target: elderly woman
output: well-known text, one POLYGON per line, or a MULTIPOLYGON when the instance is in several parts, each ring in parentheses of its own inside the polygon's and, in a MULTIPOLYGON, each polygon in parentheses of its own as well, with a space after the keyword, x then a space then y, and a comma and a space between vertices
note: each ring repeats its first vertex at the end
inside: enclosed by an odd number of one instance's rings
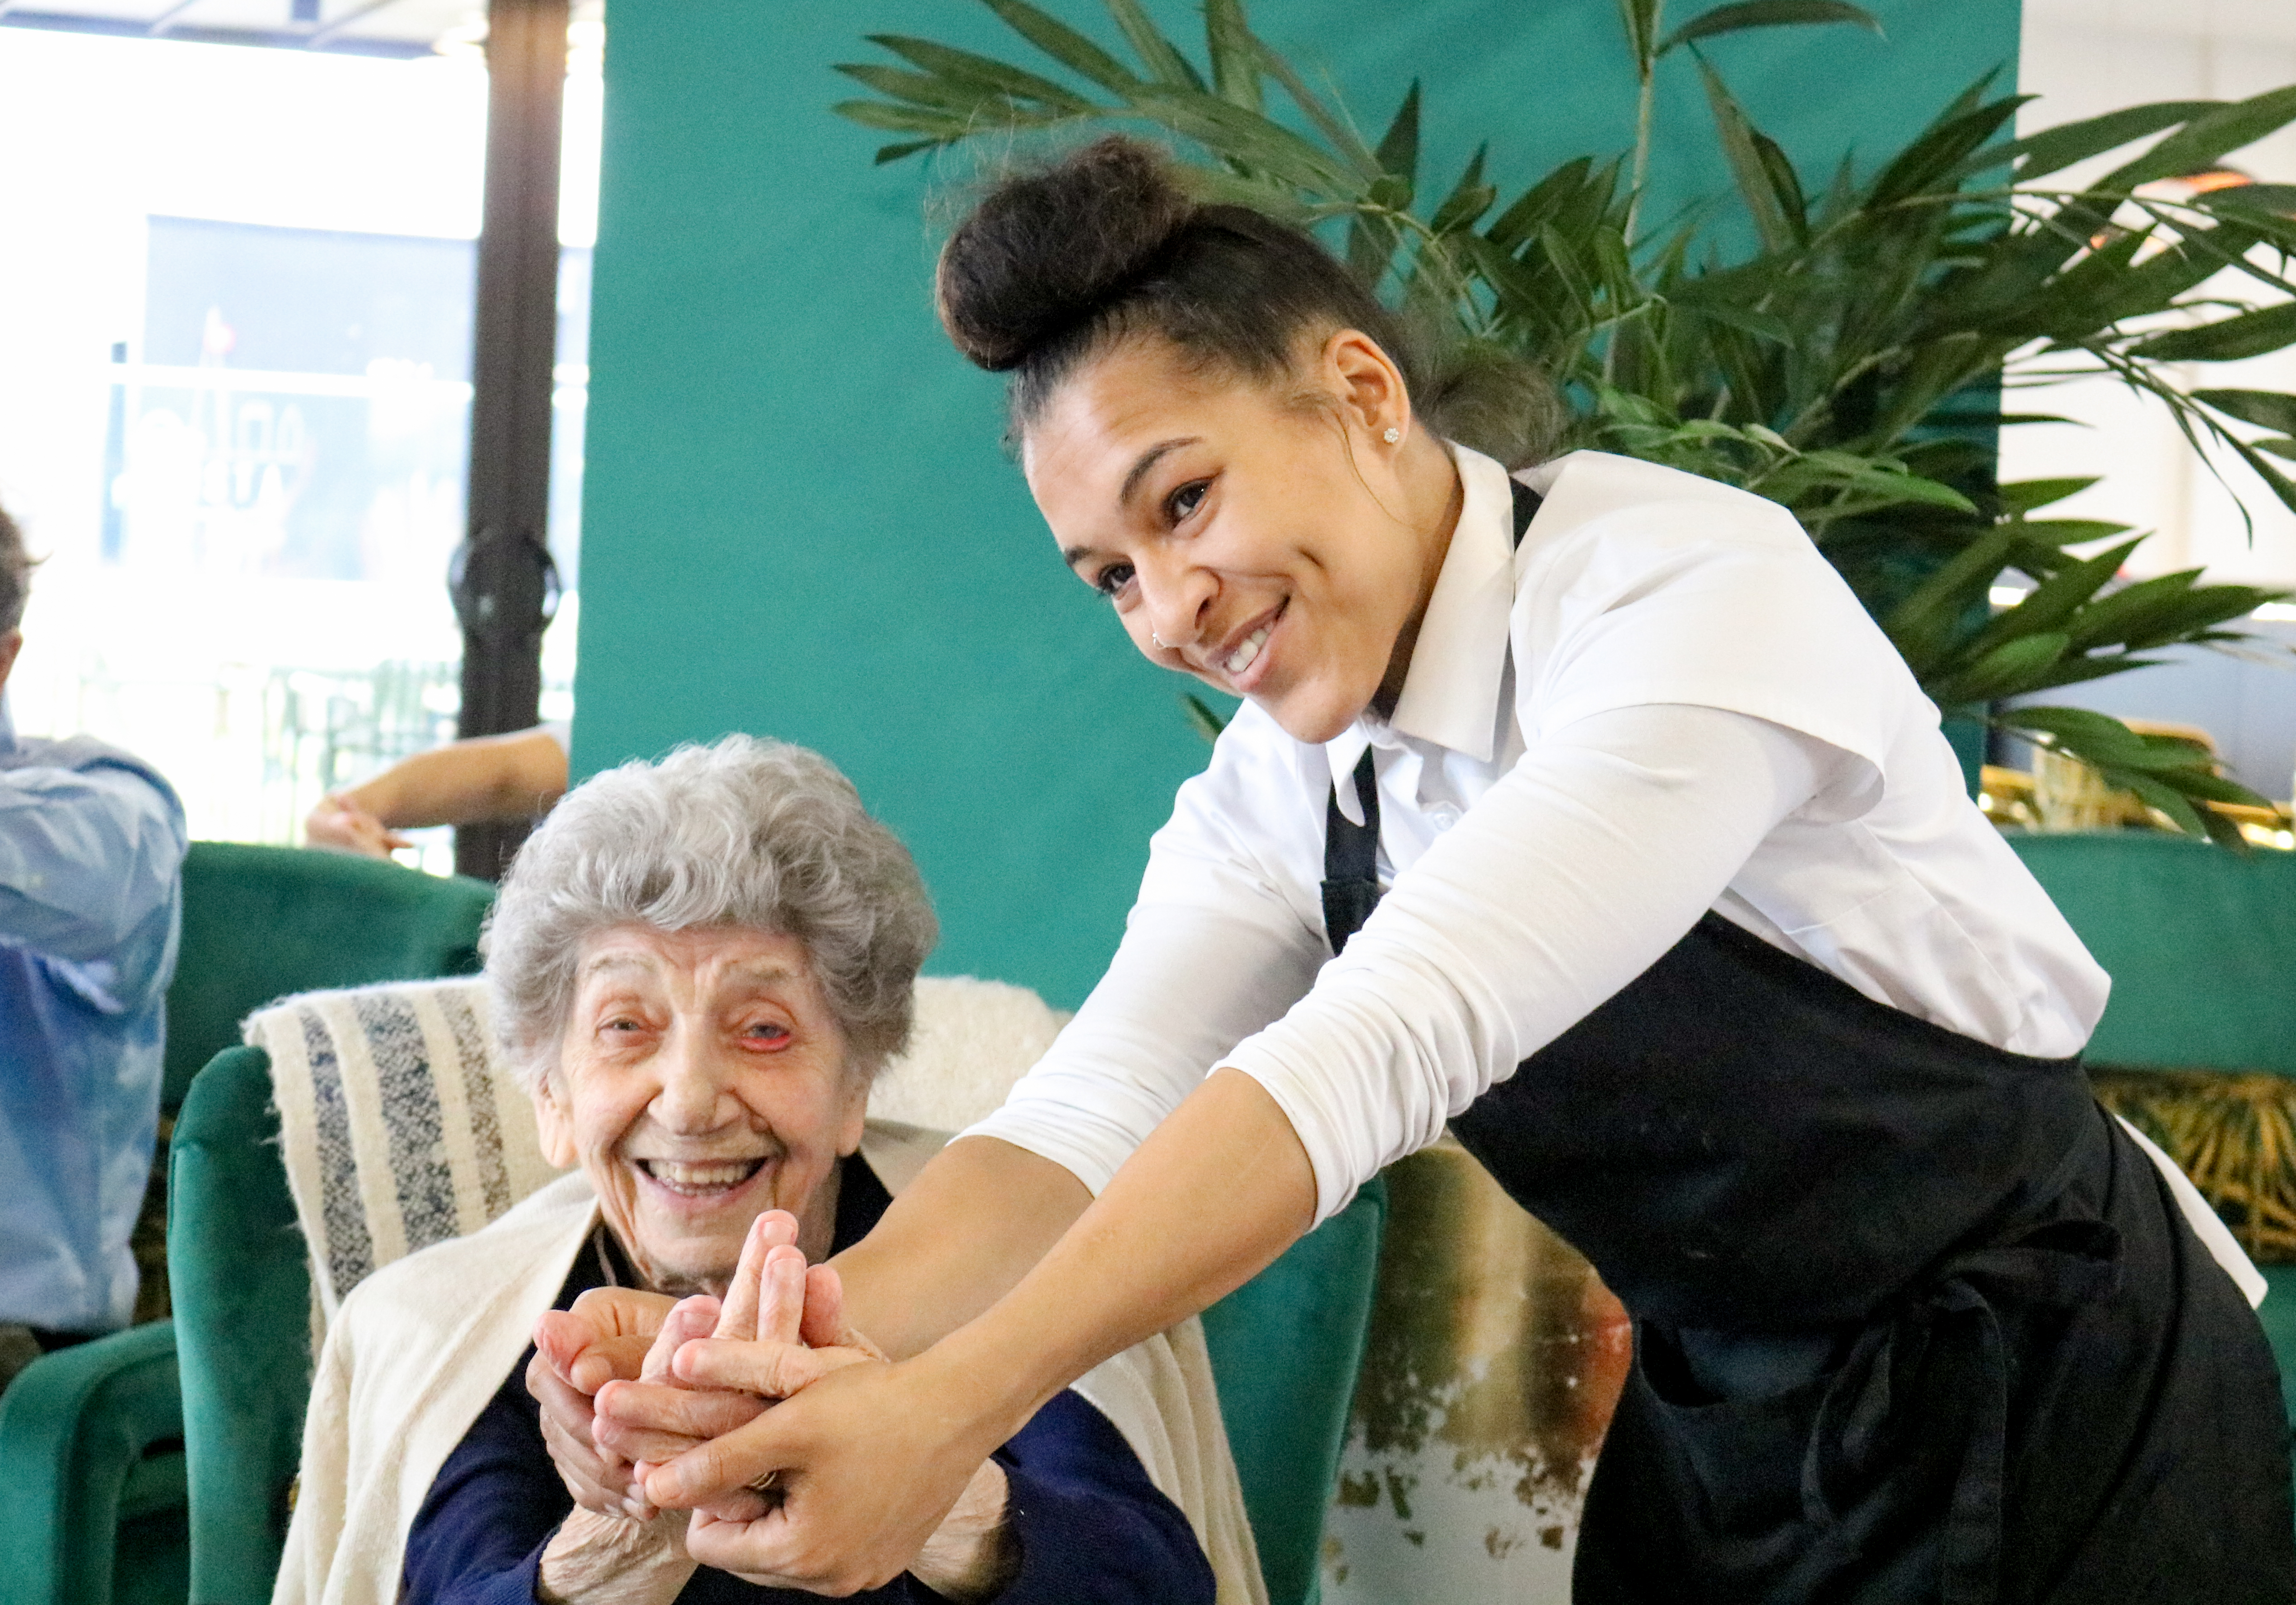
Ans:
MULTIPOLYGON (((639 1605, 791 1597, 689 1559, 686 1513, 646 1506, 586 1396, 606 1387, 692 1389, 687 1424, 697 1439, 743 1424, 838 1354, 802 1345, 814 1342, 866 1345, 838 1322, 834 1272, 805 1267, 862 1237, 940 1138, 865 1118, 869 1085, 909 1034, 913 984, 937 927, 911 858, 829 763, 803 749, 737 736, 599 775, 569 795, 519 856, 492 915, 486 948, 497 1036, 532 1097, 545 1154, 570 1174, 474 1235, 440 1243, 377 1272, 348 1298, 328 1340, 305 1447, 306 1484, 276 1598, 453 1602, 554 1601, 639 1605), (610 1306, 645 1361, 638 1380, 556 1364, 568 1309, 610 1306), (316 1498, 309 1470, 318 1459, 354 1469, 316 1498), (504 1369, 503 1331, 542 1341, 504 1369), (546 1431, 536 1395, 561 1405, 546 1431)), ((1118 1378, 1095 1407, 1089 1385, 1062 1396, 980 1467, 957 1511, 877 1600, 1206 1601, 1233 1596, 1241 1512, 1218 1422, 1173 1423, 1138 1401, 1210 1396, 1118 1378)), ((1201 1371, 1201 1341, 1191 1333, 1137 1363, 1201 1371)), ((763 1499, 743 1494, 724 1513, 756 1516, 763 1499)))

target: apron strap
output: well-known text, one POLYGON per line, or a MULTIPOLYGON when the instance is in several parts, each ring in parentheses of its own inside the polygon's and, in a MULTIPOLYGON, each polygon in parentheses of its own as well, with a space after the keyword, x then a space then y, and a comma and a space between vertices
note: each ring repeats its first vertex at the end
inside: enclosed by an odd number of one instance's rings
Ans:
POLYGON ((1543 496, 1519 480, 1510 479, 1513 520, 1512 535, 1513 546, 1519 549, 1529 526, 1543 503, 1543 496))
MULTIPOLYGON (((1379 838, 1379 816, 1373 750, 1367 747, 1352 774, 1364 823, 1358 826, 1341 811, 1335 784, 1327 803, 1326 848, 1322 899, 1328 940, 1336 957, 1368 918, 1382 897, 1376 865, 1379 838)), ((1543 500, 1539 495, 1520 481, 1510 479, 1513 504, 1513 542, 1518 549, 1543 500)))
POLYGON ((1336 784, 1328 800, 1325 864, 1321 893, 1327 934, 1335 958, 1374 911, 1382 895, 1376 867, 1379 836, 1379 820, 1373 750, 1366 747, 1353 773, 1353 782, 1365 820, 1358 825, 1341 811, 1336 784))

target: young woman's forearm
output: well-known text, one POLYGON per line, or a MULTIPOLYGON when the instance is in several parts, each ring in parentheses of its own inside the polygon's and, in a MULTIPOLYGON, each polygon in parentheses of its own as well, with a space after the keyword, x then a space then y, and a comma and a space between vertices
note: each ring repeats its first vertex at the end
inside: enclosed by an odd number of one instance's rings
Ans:
POLYGON ((1224 1069, 1210 1077, 1162 1124, 1070 1229, 993 1308, 938 1344, 917 1362, 947 1378, 964 1411, 997 1422, 999 1442, 1048 1399, 1100 1362, 1203 1309, 1264 1268, 1311 1226, 1318 1193, 1308 1155, 1283 1110, 1254 1079, 1224 1069))
POLYGON ((851 1324, 897 1359, 917 1354, 982 1314, 1014 1287, 1076 1222, 1093 1200, 1086 1186, 1064 1167, 1010 1143, 989 1137, 968 1137, 949 1144, 903 1191, 865 1240, 836 1257, 851 1324))

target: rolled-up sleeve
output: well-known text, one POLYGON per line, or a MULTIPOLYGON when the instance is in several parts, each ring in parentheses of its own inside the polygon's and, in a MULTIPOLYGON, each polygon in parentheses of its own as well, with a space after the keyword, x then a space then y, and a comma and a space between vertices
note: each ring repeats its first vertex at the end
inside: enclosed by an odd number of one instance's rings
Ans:
POLYGON ((1292 1123, 1316 1173, 1319 1222, 1344 1206, 1356 1189, 1386 1165, 1437 1140, 1448 1118, 1642 972, 1695 924, 1780 819, 1808 801, 1838 756, 1820 743, 1757 719, 1704 708, 1637 707, 1608 711, 1566 728, 1532 749, 1389 893, 1365 925, 1285 1017, 1236 1047, 1223 1061, 1259 1080, 1292 1123))
POLYGON ((1327 953, 1322 933, 1284 890, 1285 876, 1262 861, 1231 822, 1264 804, 1271 785, 1298 786, 1297 776, 1281 772, 1291 753, 1248 726, 1224 735, 1211 767, 1183 786, 1171 821, 1159 831, 1124 939, 1100 983, 1043 1060, 1016 1085, 1006 1103, 965 1134, 998 1137, 1064 1166, 1097 1195, 1126 1159, 1236 1044, 1276 1020, 1307 992, 1327 953))

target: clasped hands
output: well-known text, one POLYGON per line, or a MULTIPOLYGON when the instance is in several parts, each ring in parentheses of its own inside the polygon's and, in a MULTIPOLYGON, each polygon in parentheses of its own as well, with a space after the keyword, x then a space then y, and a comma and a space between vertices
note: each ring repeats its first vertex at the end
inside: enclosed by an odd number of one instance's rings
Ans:
MULTIPOLYGON (((602 1605, 642 1605, 674 1598, 697 1563, 715 1565, 762 1586, 821 1587, 820 1578, 751 1569, 745 1560, 786 1549, 780 1468, 758 1462, 756 1425, 769 1408, 839 1370, 887 1364, 886 1355, 847 1322, 837 1271, 805 1264, 794 1216, 775 1209, 754 1222, 724 1299, 700 1295, 681 1300, 634 1290, 598 1289, 538 1319, 526 1385, 541 1407, 542 1432, 554 1464, 578 1507, 545 1552, 542 1582, 550 1595, 602 1605)), ((945 1597, 987 1599, 1004 1587, 1015 1559, 1003 1524, 1006 1488, 1001 1467, 986 1458, 906 1568, 945 1597)))

